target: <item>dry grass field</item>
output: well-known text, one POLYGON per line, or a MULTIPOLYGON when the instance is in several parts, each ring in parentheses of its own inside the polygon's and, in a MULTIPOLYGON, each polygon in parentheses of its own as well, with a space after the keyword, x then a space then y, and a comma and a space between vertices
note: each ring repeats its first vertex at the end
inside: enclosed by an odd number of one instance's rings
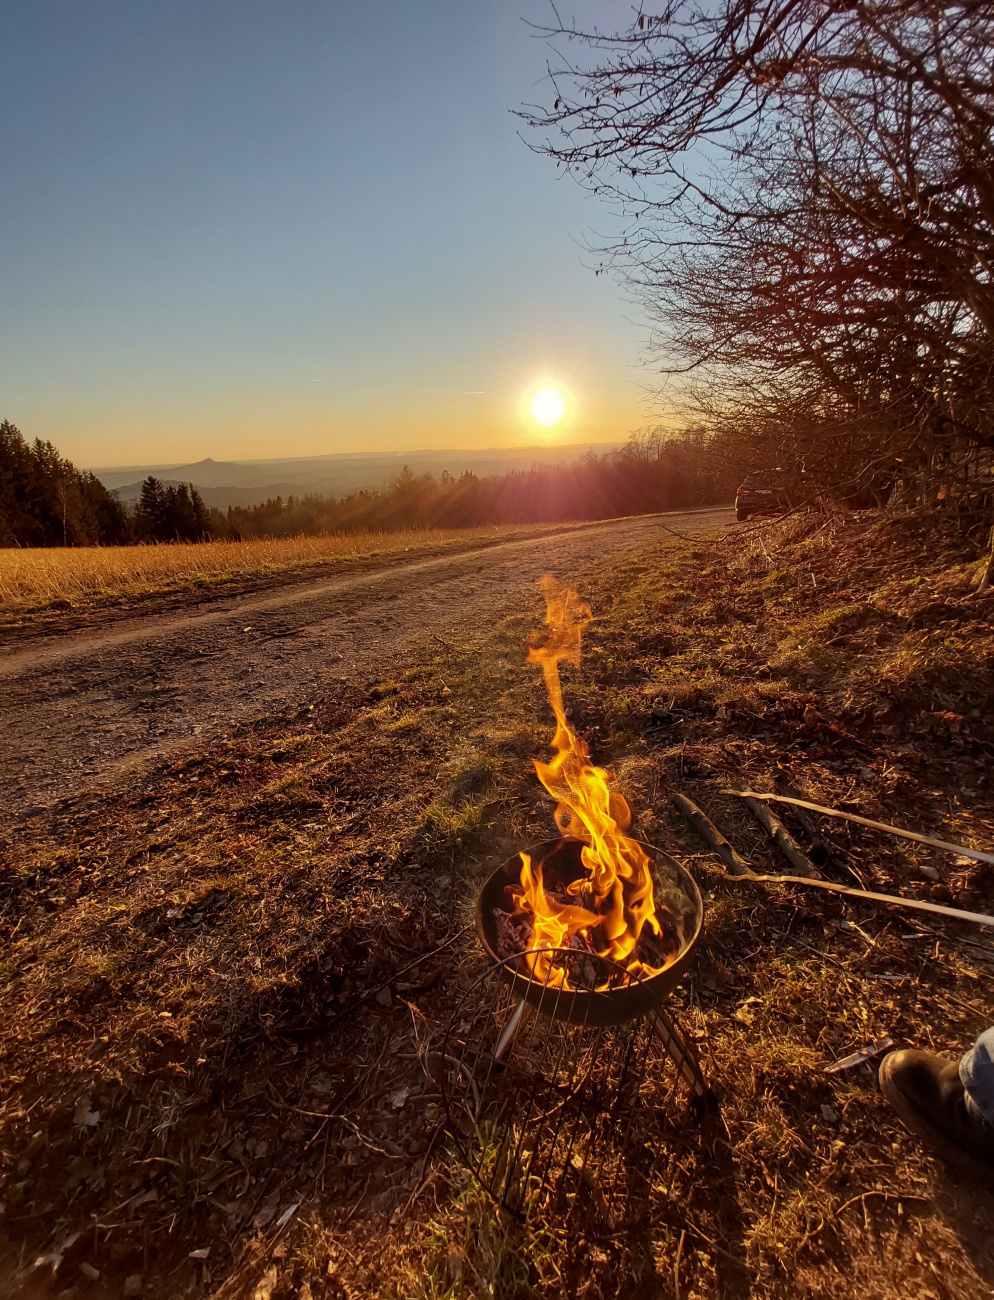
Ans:
POLYGON ((540 530, 507 526, 457 530, 408 530, 392 532, 181 544, 64 548, 0 548, 0 610, 11 614, 108 604, 127 604, 167 593, 221 588, 244 580, 360 560, 390 557, 419 550, 449 549, 540 530))
MULTIPOLYGON (((828 1076, 826 1066, 886 1033, 899 1042, 958 1052, 989 1022, 994 944, 976 929, 791 887, 726 881, 669 806, 674 790, 694 797, 758 869, 781 869, 762 832, 722 790, 734 781, 769 790, 780 767, 814 800, 982 848, 994 843, 990 715, 994 684, 992 605, 968 589, 976 556, 918 526, 849 518, 824 527, 795 519, 754 534, 653 545, 570 577, 595 609, 583 666, 565 684, 573 720, 632 801, 638 834, 684 860, 706 891, 705 939, 670 1008, 697 1045, 724 1124, 708 1136, 689 1115, 673 1139, 665 1215, 629 1235, 558 1237, 553 1221, 505 1222, 455 1158, 440 1097, 438 1042, 482 962, 468 925, 478 885, 508 853, 553 834, 550 802, 531 773, 530 756, 546 754, 552 725, 540 678, 522 654, 542 601, 382 681, 342 679, 317 703, 242 728, 119 795, 91 794, 6 836, 0 907, 0 1198, 4 1295, 297 1300, 398 1297, 414 1300, 659 1300, 713 1297, 983 1300, 994 1285, 994 1191, 928 1157, 879 1098, 872 1064, 828 1076)), ((857 826, 819 827, 825 877, 990 912, 994 906, 992 873, 857 826)))

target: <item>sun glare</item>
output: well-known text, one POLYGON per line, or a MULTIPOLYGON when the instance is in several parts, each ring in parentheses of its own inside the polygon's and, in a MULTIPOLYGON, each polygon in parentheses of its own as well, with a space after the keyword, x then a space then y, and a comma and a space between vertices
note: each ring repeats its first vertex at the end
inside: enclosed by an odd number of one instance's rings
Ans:
POLYGON ((552 386, 544 386, 536 391, 530 400, 529 409, 532 419, 538 424, 546 428, 550 428, 560 423, 566 414, 566 400, 560 390, 552 386))

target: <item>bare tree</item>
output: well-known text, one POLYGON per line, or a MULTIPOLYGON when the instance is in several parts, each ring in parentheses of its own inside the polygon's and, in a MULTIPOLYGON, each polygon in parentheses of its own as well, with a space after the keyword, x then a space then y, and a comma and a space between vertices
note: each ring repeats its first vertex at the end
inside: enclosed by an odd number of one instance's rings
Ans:
POLYGON ((551 107, 530 109, 524 116, 543 136, 540 148, 624 212, 626 233, 602 252, 604 267, 620 271, 650 312, 660 369, 678 375, 715 433, 744 461, 803 463, 807 482, 844 493, 878 489, 899 474, 917 501, 941 499, 969 511, 990 501, 994 428, 994 84, 990 71, 994 32, 994 4, 872 0, 721 0, 714 5, 674 0, 656 14, 636 10, 626 30, 581 31, 562 23, 544 30, 557 48, 551 107))

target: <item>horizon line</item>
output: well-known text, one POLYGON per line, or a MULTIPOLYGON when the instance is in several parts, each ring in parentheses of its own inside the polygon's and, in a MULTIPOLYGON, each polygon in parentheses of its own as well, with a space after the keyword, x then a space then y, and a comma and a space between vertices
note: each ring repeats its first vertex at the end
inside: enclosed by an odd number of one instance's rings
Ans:
MULTIPOLYGON (((188 468, 206 464, 242 466, 283 465, 316 460, 398 458, 431 455, 457 455, 567 450, 572 447, 609 446, 623 446, 625 439, 609 439, 557 444, 544 443, 507 445, 478 448, 430 448, 393 452, 367 452, 357 451, 313 454, 291 457, 278 457, 238 460, 218 460, 207 456, 198 461, 186 461, 178 464, 152 463, 152 467, 162 470, 188 468)), ((131 472, 149 468, 150 461, 138 464, 107 466, 79 466, 83 471, 94 474, 131 472)))

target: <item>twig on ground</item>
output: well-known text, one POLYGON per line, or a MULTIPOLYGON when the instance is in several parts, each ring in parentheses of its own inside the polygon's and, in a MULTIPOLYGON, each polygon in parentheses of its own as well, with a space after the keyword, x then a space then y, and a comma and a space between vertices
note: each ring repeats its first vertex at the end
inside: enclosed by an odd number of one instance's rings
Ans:
POLYGON ((782 822, 760 801, 751 797, 745 797, 744 801, 751 814, 767 833, 772 842, 782 853, 797 875, 818 879, 820 874, 800 848, 782 822))
POLYGON ((806 1244, 820 1233, 825 1225, 825 1219, 821 1219, 816 1227, 812 1229, 808 1229, 798 1243, 796 1249, 799 1252, 806 1244))
POLYGON ((414 1182, 413 1188, 402 1213, 402 1217, 406 1217, 412 1205, 434 1175, 434 1173, 426 1175, 428 1164, 436 1146, 439 1138, 444 1132, 444 1123, 438 1123, 433 1128, 426 1147, 420 1168, 414 1182))
POLYGON ((994 528, 992 526, 990 536, 989 555, 983 559, 973 580, 976 589, 976 596, 984 595, 994 587, 994 528))
POLYGON ((876 902, 891 906, 926 911, 958 920, 994 928, 994 916, 984 913, 971 912, 921 900, 857 889, 822 880, 790 875, 768 875, 755 873, 751 871, 735 873, 721 872, 724 877, 737 883, 793 884, 816 888, 864 901, 876 902))
POLYGON ((674 806, 688 822, 693 830, 709 849, 717 855, 730 873, 735 876, 743 876, 751 873, 750 865, 738 852, 696 804, 684 795, 678 793, 673 795, 672 800, 674 806))
MULTIPOLYGON (((928 1203, 932 1198, 906 1193, 894 1193, 872 1189, 851 1198, 833 1212, 833 1217, 837 1219, 844 1210, 857 1203, 862 1205, 865 1213, 865 1202, 868 1197, 876 1196, 901 1202, 906 1201, 917 1201, 928 1203)), ((819 1234, 825 1226, 827 1220, 823 1218, 816 1228, 807 1232, 798 1245, 798 1249, 819 1234)))
POLYGON ((906 830, 857 815, 786 796, 759 792, 727 789, 723 793, 740 798, 784 803, 825 815, 849 821, 949 852, 976 861, 994 865, 994 854, 971 849, 919 833, 906 830))
POLYGON ((665 531, 678 538, 685 541, 696 541, 700 539, 690 537, 664 524, 658 524, 665 531))
POLYGON ((895 1193, 882 1190, 872 1189, 851 1198, 847 1201, 834 1212, 836 1217, 849 1207, 858 1202, 864 1202, 868 1197, 877 1196, 887 1199, 900 1201, 918 1201, 929 1204, 933 1198, 907 1193, 895 1193))
POLYGON ((687 1234, 686 1229, 682 1229, 677 1247, 673 1268, 675 1300, 681 1300, 680 1275, 680 1268, 683 1249, 687 1234))

